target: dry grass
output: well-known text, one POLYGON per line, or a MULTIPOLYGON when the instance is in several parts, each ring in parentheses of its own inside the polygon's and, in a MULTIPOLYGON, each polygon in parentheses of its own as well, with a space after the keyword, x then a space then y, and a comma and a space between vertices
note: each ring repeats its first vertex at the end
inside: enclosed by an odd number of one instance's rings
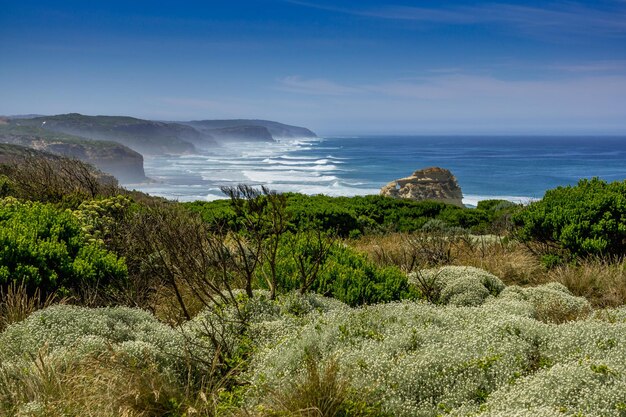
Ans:
POLYGON ((626 260, 591 259, 578 262, 576 265, 565 265, 554 268, 546 272, 542 278, 547 282, 555 281, 561 283, 567 287, 576 295, 586 297, 594 307, 616 307, 626 304, 626 260))
POLYGON ((63 303, 68 300, 62 299, 57 300, 53 293, 45 298, 41 297, 40 289, 36 289, 32 295, 29 295, 26 288, 22 283, 18 285, 15 281, 7 286, 6 290, 0 287, 0 332, 9 325, 23 320, 36 310, 48 307, 54 303, 63 303))
MULTIPOLYGON (((479 267, 497 276, 507 285, 538 285, 550 282, 558 282, 564 284, 574 295, 586 297, 596 308, 614 307, 626 304, 626 260, 589 259, 549 269, 543 266, 538 258, 524 245, 515 241, 493 236, 475 236, 470 239, 460 239, 447 246, 439 246, 446 251, 441 258, 448 257, 447 262, 441 264, 479 267)), ((422 267, 426 264, 413 261, 416 249, 413 247, 416 241, 406 234, 391 234, 382 236, 368 236, 348 243, 366 255, 380 266, 394 265, 406 272, 422 267)))
POLYGON ((477 236, 471 248, 461 252, 460 256, 455 261, 455 265, 472 266, 483 269, 497 276, 507 285, 537 285, 546 281, 542 278, 545 273, 545 269, 540 262, 524 245, 517 242, 495 237, 485 238, 477 236))
POLYGON ((257 415, 262 416, 309 417, 335 417, 348 415, 346 410, 349 399, 349 388, 348 381, 340 375, 338 363, 334 360, 330 360, 325 366, 321 366, 312 356, 307 356, 306 363, 306 373, 302 379, 296 381, 288 388, 271 392, 267 397, 265 404, 257 415))
POLYGON ((527 250, 525 246, 516 242, 494 236, 461 236, 447 243, 437 242, 445 239, 435 239, 435 241, 418 240, 409 234, 396 233, 382 236, 369 236, 350 242, 353 247, 362 252, 380 266, 395 265, 407 273, 423 267, 450 265, 472 266, 484 269, 499 277, 507 284, 529 285, 541 282, 544 269, 538 260, 527 250), (434 265, 427 260, 437 258, 445 261, 434 265), (444 252, 437 256, 432 252, 437 251, 444 252), (424 249, 419 246, 424 244, 428 247, 424 249), (429 255, 425 258, 422 254, 429 255))
MULTIPOLYGON (((179 325, 187 320, 178 298, 171 286, 163 285, 155 286, 155 290, 150 299, 151 310, 158 319, 173 326, 179 325)), ((193 318, 206 307, 204 303, 194 295, 193 290, 184 282, 178 282, 177 286, 179 294, 183 301, 188 314, 193 318)))
POLYGON ((156 366, 139 367, 122 355, 113 352, 95 357, 85 357, 79 360, 72 359, 70 354, 67 358, 53 358, 41 351, 28 368, 23 366, 15 367, 0 364, 0 415, 15 416, 75 416, 108 417, 119 416, 130 417, 191 416, 196 415, 209 416, 216 415, 215 408, 216 402, 209 400, 213 395, 183 386, 178 382, 158 371, 156 366))

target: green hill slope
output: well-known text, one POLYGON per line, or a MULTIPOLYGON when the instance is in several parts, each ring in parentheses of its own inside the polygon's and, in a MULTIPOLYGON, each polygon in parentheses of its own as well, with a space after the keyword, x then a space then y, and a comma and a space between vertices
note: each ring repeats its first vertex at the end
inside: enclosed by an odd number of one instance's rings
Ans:
POLYGON ((162 154, 167 153, 176 154, 193 152, 196 145, 208 147, 217 144, 210 135, 200 132, 192 127, 177 123, 169 123, 146 120, 123 116, 88 116, 75 113, 24 119, 15 122, 25 126, 39 127, 46 130, 80 136, 92 140, 106 140, 118 142, 143 154, 162 154))

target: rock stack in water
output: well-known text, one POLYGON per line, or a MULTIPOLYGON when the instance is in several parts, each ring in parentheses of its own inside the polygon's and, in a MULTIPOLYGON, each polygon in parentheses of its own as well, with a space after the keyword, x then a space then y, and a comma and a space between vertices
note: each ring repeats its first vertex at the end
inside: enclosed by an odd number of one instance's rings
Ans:
POLYGON ((416 171, 409 177, 399 179, 391 182, 381 189, 380 194, 385 196, 409 199, 418 201, 427 200, 439 201, 457 206, 464 207, 462 200, 463 195, 455 177, 449 170, 437 167, 432 167, 416 171))

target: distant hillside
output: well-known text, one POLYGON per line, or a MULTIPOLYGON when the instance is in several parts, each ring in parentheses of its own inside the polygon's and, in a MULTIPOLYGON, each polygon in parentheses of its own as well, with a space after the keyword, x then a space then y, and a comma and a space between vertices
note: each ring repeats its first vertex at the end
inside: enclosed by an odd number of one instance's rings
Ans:
MULTIPOLYGON (((213 134, 214 131, 222 129, 230 129, 235 132, 239 129, 243 131, 256 127, 259 133, 257 140, 268 140, 260 132, 267 130, 273 139, 306 138, 314 138, 318 136, 315 133, 308 129, 302 127, 294 126, 272 121, 248 119, 234 119, 232 120, 205 120, 185 122, 186 125, 192 126, 200 131, 213 134), (264 130, 258 129, 264 127, 264 130)), ((247 135, 242 134, 243 137, 248 138, 247 135)))
MULTIPOLYGON (((57 135, 71 135, 75 140, 108 141, 116 142, 145 155, 180 154, 193 153, 200 149, 215 149, 221 142, 246 141, 261 141, 270 142, 278 139, 311 138, 317 137, 315 133, 308 129, 272 121, 248 119, 220 120, 204 120, 184 122, 167 122, 146 120, 123 116, 89 116, 76 113, 60 114, 60 115, 12 118, 0 117, 0 124, 39 130, 21 132, 32 136, 50 138, 67 142, 68 138, 57 135), (49 132, 48 136, 41 132, 49 132)), ((71 149, 64 147, 49 150, 59 153, 72 155, 82 159, 84 143, 71 149)), ((103 165, 104 161, 87 160, 106 170, 112 169, 103 165)), ((30 145, 32 138, 25 141, 15 141, 10 143, 30 145)), ((119 168, 114 171, 120 173, 119 168)))
POLYGON ((114 141, 127 146, 143 154, 160 154, 169 153, 173 154, 190 153, 195 151, 195 145, 205 147, 215 146, 216 142, 209 134, 200 132, 190 126, 178 123, 169 123, 146 120, 122 116, 88 116, 75 113, 15 120, 18 124, 38 127, 47 130, 75 135, 89 139, 114 141))
POLYGON ((142 155, 123 145, 114 142, 89 140, 75 136, 47 130, 33 126, 22 126, 21 121, 0 122, 0 143, 19 145, 34 149, 77 159, 95 166, 102 171, 112 174, 124 183, 142 182, 146 180, 143 165, 143 159, 142 155))
MULTIPOLYGON (((229 142, 232 141, 258 141, 273 142, 274 138, 267 128, 260 126, 232 126, 228 127, 225 127, 214 129, 201 130, 210 134, 219 141, 229 142)), ((195 127, 199 130, 203 128, 195 127)))

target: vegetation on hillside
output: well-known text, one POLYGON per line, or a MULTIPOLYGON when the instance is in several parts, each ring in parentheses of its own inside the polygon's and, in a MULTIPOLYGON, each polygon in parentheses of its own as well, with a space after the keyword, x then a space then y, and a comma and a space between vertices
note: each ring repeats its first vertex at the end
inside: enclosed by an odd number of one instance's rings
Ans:
POLYGON ((223 190, 230 198, 219 202, 181 204, 127 191, 107 182, 76 161, 57 164, 38 159, 1 167, 0 189, 0 415, 33 416, 503 416, 622 416, 626 409, 626 286, 622 236, 624 183, 607 184, 599 180, 583 181, 576 186, 549 191, 543 200, 525 207, 498 201, 483 202, 471 210, 430 202, 411 202, 376 196, 345 198, 283 194, 243 185, 223 190))
MULTIPOLYGON (((56 132, 83 137, 94 140, 113 141, 127 146, 139 152, 146 153, 179 153, 190 152, 194 150, 193 141, 204 141, 203 135, 191 127, 180 124, 150 121, 123 116, 90 116, 74 113, 57 115, 22 119, 16 122, 21 126, 25 126, 41 128, 47 131, 56 132)), ((213 143, 209 136, 206 143, 213 143)))
MULTIPOLYGON (((430 221, 434 219, 440 220, 447 227, 460 227, 479 234, 506 232, 511 214, 520 207, 509 202, 498 200, 481 201, 476 209, 466 209, 444 203, 431 201, 419 202, 374 195, 350 197, 331 197, 323 195, 308 196, 302 194, 286 193, 285 197, 287 203, 286 210, 290 218, 290 227, 295 230, 320 229, 324 231, 337 233, 341 237, 357 237, 368 233, 409 232, 420 230, 430 221)), ((226 199, 210 202, 197 202, 185 203, 186 207, 201 214, 204 220, 210 223, 232 226, 240 220, 226 199)))
POLYGON ((88 146, 98 149, 107 149, 122 146, 114 142, 108 141, 90 140, 77 136, 54 131, 46 130, 36 125, 24 125, 19 122, 11 121, 10 123, 0 124, 0 138, 7 143, 15 143, 24 145, 28 142, 41 142, 45 141, 57 143, 61 143, 74 144, 88 146))

